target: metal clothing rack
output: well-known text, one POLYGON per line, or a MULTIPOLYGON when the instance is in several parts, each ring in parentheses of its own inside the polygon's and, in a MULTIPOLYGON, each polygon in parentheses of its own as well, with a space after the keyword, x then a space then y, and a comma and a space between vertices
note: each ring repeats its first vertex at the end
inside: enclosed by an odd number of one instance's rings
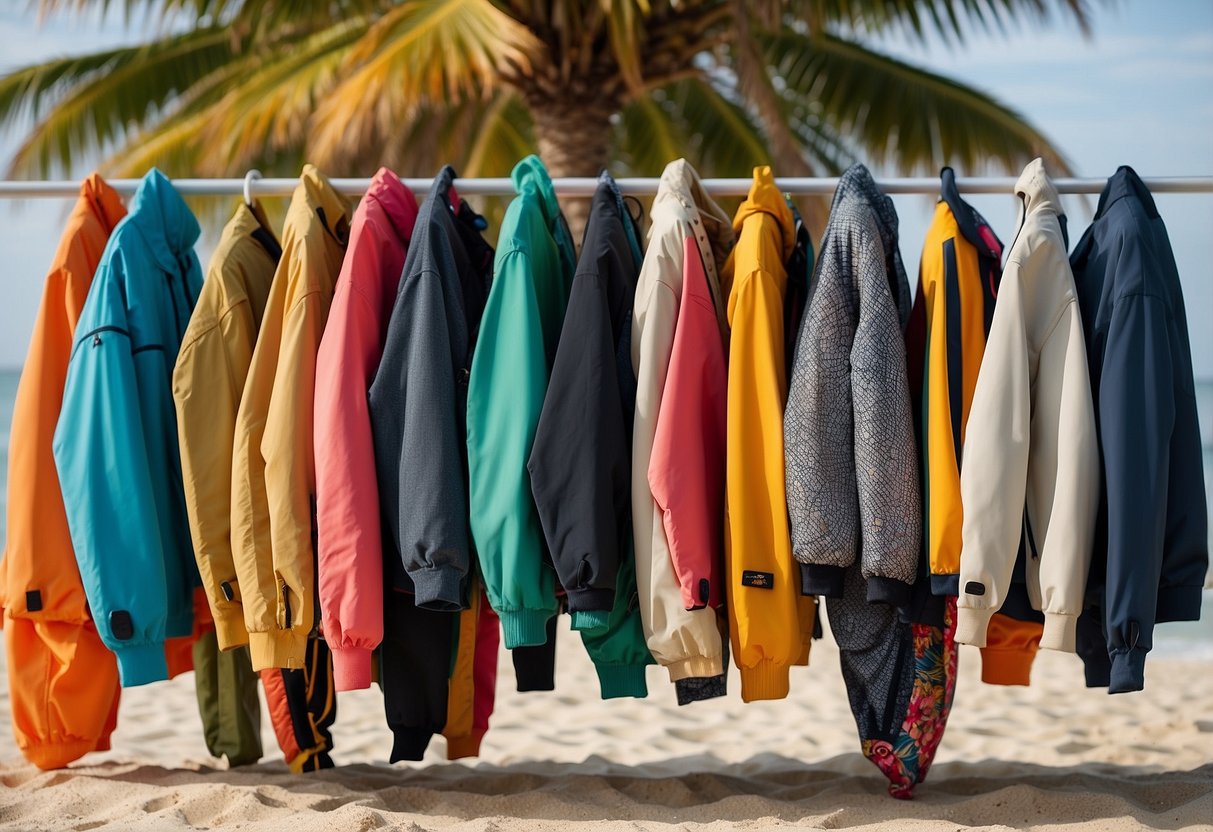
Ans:
MULTIPOLYGON (((0 180, 0 199, 49 198, 75 197, 82 184, 77 180, 0 180)), ((184 195, 207 196, 234 195, 244 193, 246 182, 243 178, 208 179, 172 179, 175 189, 184 195)), ((1145 178, 1144 183, 1154 193, 1213 193, 1213 176, 1145 178)), ((940 185, 937 177, 879 178, 875 182, 887 194, 938 194, 940 185)), ((512 195, 516 192, 510 178, 466 178, 455 180, 455 187, 462 195, 512 195)), ((832 195, 838 184, 839 178, 776 178, 776 187, 789 194, 832 195)), ((1016 177, 956 178, 959 191, 975 194, 1013 194, 1016 177)), ((296 178, 259 178, 248 183, 251 194, 266 197, 289 197, 300 181, 296 178)), ((751 178, 709 178, 701 180, 709 193, 718 196, 746 196, 752 184, 751 178)), ((1106 178, 1057 178, 1052 181, 1061 194, 1100 194, 1106 185, 1106 178)), ((592 196, 598 184, 595 177, 553 178, 556 194, 564 196, 592 196)), ((654 195, 658 189, 660 178, 618 178, 616 183, 625 195, 654 195)), ((362 195, 370 185, 370 179, 337 178, 329 180, 339 192, 351 196, 362 195)), ((133 194, 141 179, 115 179, 106 181, 121 194, 133 194)), ((403 178, 402 182, 416 193, 425 194, 433 181, 425 178, 403 178)))

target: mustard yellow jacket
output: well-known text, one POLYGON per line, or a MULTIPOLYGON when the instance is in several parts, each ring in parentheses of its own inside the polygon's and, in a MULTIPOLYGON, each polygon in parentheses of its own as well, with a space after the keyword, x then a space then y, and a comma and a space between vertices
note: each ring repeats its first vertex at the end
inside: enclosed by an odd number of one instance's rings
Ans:
POLYGON ((306 165, 290 202, 282 238, 282 256, 274 277, 240 405, 234 438, 231 504, 232 549, 254 669, 303 667, 307 637, 314 624, 315 571, 314 567, 315 469, 313 454, 313 403, 317 354, 347 244, 352 206, 313 165, 306 165))

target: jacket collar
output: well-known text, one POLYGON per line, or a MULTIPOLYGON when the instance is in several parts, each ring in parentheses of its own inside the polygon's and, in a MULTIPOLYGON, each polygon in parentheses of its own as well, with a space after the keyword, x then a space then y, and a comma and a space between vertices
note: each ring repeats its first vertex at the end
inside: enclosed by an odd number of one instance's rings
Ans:
POLYGON ((840 179, 831 207, 831 225, 833 215, 843 201, 850 200, 857 201, 870 207, 873 211, 885 256, 891 295, 898 308, 901 328, 905 330, 911 310, 908 281, 900 254, 898 240, 898 218, 891 198, 880 191, 867 168, 859 162, 849 168, 840 179))
POLYGON ((162 269, 173 275, 186 270, 188 262, 193 257, 193 247, 200 235, 199 224, 181 196, 164 174, 156 168, 152 168, 144 177, 132 200, 129 221, 134 226, 162 269))
POLYGON ((401 181, 397 175, 385 167, 381 167, 375 175, 364 198, 376 201, 380 205, 400 240, 407 243, 411 238, 418 214, 418 206, 414 195, 401 181))
POLYGON ((1061 207, 1060 197, 1045 168, 1042 159, 1037 158, 1027 165, 1015 184, 1015 194, 1021 198, 1018 226, 1022 228, 1025 219, 1030 215, 1046 212, 1054 214, 1057 218, 1064 242, 1068 245, 1067 219, 1061 207))
POLYGON ((120 220, 125 217, 127 212, 119 194, 97 173, 92 173, 81 183, 80 197, 88 203, 94 216, 108 232, 112 232, 120 220))
POLYGON ((559 222, 561 213, 554 189, 548 172, 538 157, 532 154, 520 161, 513 169, 511 176, 516 192, 520 194, 530 191, 536 195, 549 229, 555 229, 559 222))
POLYGON ((733 231, 740 236, 744 222, 750 217, 761 214, 767 214, 775 219, 781 232, 781 261, 786 263, 796 244, 796 222, 787 201, 777 187, 770 166, 761 166, 753 168, 753 182, 747 198, 738 209, 733 221, 733 231))
POLYGON ((955 179, 955 173, 951 167, 944 167, 941 171, 941 198, 948 206, 962 235, 981 252, 997 260, 1001 260, 1003 245, 984 218, 968 203, 961 198, 955 179))
POLYGON ((332 237, 343 247, 348 243, 350 217, 352 206, 348 199, 336 191, 327 177, 312 164, 305 164, 300 177, 300 183, 308 203, 332 237))
POLYGON ((735 240, 731 220, 707 192, 694 168, 684 159, 678 159, 668 164, 664 170, 660 180, 658 192, 654 200, 654 211, 661 202, 674 201, 683 207, 696 222, 695 235, 711 285, 719 285, 718 264, 723 264, 735 240))
POLYGON ((1128 166, 1120 166, 1113 176, 1109 178, 1100 198, 1095 216, 1096 221, 1103 216, 1107 209, 1117 201, 1125 197, 1134 196, 1140 200, 1148 216, 1155 218, 1160 217, 1152 196, 1144 183, 1132 168, 1128 166))
POLYGON ((282 251, 281 246, 271 227, 262 205, 259 200, 255 200, 251 206, 243 201, 239 203, 231 225, 236 234, 250 237, 260 244, 270 258, 276 263, 281 259, 282 251))
MULTIPOLYGON (((598 188, 595 195, 596 208, 609 208, 618 216, 624 228, 634 265, 638 269, 643 260, 643 252, 640 242, 637 222, 628 209, 622 193, 614 179, 607 171, 603 170, 598 177, 598 188)), ((595 214, 592 208, 591 217, 595 214)))

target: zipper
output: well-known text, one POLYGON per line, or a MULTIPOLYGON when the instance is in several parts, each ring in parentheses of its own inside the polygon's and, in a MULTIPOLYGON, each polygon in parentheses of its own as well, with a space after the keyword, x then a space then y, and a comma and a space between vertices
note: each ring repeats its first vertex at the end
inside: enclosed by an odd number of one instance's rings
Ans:
POLYGON ((290 592, 288 584, 282 580, 280 586, 283 598, 284 620, 284 629, 291 630, 292 622, 292 613, 290 601, 290 592))
POLYGON ((91 337, 93 340, 93 346, 99 346, 101 342, 99 335, 103 332, 116 332, 130 339, 131 335, 127 329, 111 325, 106 325, 95 328, 77 339, 76 346, 78 347, 91 337))
POLYGON ((1033 560, 1038 560, 1039 556, 1030 517, 1025 504, 1024 515, 1024 520, 1025 530, 1030 554, 1033 560))

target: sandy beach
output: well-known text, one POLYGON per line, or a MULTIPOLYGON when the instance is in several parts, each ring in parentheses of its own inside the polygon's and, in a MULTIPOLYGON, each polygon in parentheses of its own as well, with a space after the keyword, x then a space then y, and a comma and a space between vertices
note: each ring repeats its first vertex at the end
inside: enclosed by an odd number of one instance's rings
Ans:
POLYGON ((837 650, 829 639, 816 643, 810 668, 795 668, 790 699, 746 705, 735 697, 678 708, 661 670, 649 669, 650 699, 600 701, 592 667, 566 623, 562 624, 556 693, 517 694, 508 657, 503 650, 497 708, 479 761, 447 763, 444 739, 435 738, 424 763, 386 765, 390 742, 377 689, 341 694, 335 735, 337 770, 293 776, 281 762, 266 719, 262 721, 267 758, 259 765, 229 771, 205 752, 190 676, 125 692, 113 751, 89 755, 67 770, 43 773, 23 761, 11 743, 6 680, 0 686, 0 829, 121 829, 364 830, 391 828, 414 830, 720 830, 798 827, 888 830, 1024 829, 1053 830, 1213 829, 1213 661, 1161 655, 1151 660, 1145 693, 1115 696, 1082 687, 1080 661, 1072 655, 1041 653, 1029 688, 995 688, 980 683, 978 651, 964 647, 954 711, 935 767, 912 803, 888 798, 882 776, 860 755, 839 672, 837 650))

